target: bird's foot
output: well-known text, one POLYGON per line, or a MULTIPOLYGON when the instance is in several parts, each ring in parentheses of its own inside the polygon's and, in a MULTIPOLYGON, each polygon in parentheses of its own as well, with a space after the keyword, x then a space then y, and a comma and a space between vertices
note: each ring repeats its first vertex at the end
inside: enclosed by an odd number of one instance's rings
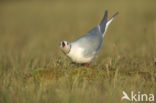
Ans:
POLYGON ((89 63, 85 63, 85 67, 88 67, 89 65, 89 63))

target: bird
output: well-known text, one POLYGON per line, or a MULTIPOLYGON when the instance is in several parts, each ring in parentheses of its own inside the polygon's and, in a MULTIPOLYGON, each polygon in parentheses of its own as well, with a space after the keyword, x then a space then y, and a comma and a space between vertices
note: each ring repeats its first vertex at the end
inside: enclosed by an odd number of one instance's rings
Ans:
POLYGON ((85 64, 88 68, 88 66, 95 58, 99 52, 102 46, 103 42, 103 38, 105 35, 108 28, 108 27, 112 21, 113 21, 114 17, 118 15, 118 12, 116 12, 108 21, 107 19, 108 15, 108 11, 106 9, 104 15, 104 16, 100 23, 92 29, 86 34, 85 35, 80 37, 74 41, 73 42, 63 41, 60 42, 60 48, 66 56, 72 60, 72 62, 80 64, 85 64))

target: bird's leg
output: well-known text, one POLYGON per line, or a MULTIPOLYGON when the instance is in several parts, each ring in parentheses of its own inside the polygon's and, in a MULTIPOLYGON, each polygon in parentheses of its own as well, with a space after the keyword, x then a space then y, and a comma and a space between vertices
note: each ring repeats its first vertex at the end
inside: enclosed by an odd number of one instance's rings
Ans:
POLYGON ((88 67, 89 65, 89 63, 85 63, 85 67, 88 67))

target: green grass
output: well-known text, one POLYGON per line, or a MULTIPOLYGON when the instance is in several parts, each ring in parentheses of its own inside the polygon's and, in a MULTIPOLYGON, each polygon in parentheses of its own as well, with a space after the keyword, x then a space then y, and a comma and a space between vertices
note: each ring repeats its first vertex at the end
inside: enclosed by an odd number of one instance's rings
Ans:
MULTIPOLYGON (((121 103, 122 91, 129 93, 132 91, 144 93, 152 93, 156 95, 156 27, 155 0, 139 0, 135 1, 121 0, 117 1, 109 0, 101 1, 64 1, 60 2, 54 1, 34 1, 25 2, 27 1, 19 2, 1 2, 0 5, 0 77, 0 103, 79 103, 121 103), (88 68, 77 64, 73 64, 59 49, 59 42, 62 40, 66 40, 70 42, 83 35, 89 30, 99 23, 102 18, 106 8, 108 9, 109 17, 110 17, 118 10, 119 14, 108 28, 107 34, 104 39, 104 44, 99 54, 93 63, 92 62, 88 68)), ((129 103, 126 99, 123 103, 129 103)))

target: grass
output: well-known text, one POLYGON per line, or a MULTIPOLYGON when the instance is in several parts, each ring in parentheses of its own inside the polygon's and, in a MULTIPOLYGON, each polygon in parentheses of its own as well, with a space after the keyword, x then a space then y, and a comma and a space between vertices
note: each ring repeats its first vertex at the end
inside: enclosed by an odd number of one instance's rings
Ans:
POLYGON ((126 91, 129 95, 132 90, 136 93, 139 91, 142 93, 151 93, 156 94, 156 37, 156 27, 155 0, 148 1, 144 0, 130 1, 126 0, 112 1, 104 1, 77 1, 76 2, 70 1, 48 1, 42 2, 44 1, 2 2, 0 4, 0 82, 0 103, 121 103, 119 102, 128 103, 130 101, 121 101, 122 91, 126 91), (117 11, 119 11, 119 15, 115 19, 109 27, 107 34, 104 39, 104 44, 99 54, 93 63, 87 68, 83 66, 71 63, 71 61, 59 50, 59 42, 62 40, 72 41, 84 34, 93 27, 98 24, 101 19, 106 8, 108 9, 109 17, 110 17, 117 11))

